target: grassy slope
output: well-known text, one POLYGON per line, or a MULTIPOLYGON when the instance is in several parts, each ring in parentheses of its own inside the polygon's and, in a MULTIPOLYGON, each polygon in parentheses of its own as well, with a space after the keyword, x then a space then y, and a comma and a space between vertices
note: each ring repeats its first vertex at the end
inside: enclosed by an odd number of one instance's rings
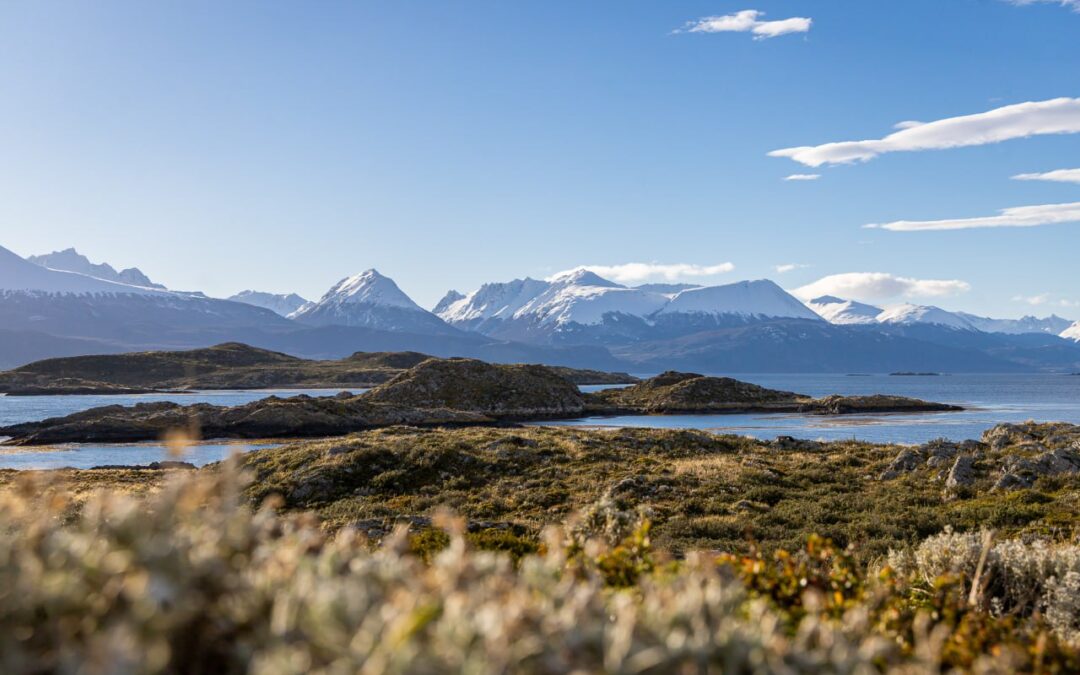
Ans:
MULTIPOLYGON (((331 529, 359 522, 388 529, 397 519, 431 515, 446 506, 484 528, 503 527, 535 542, 544 525, 560 522, 608 493, 626 507, 645 506, 653 512, 655 542, 661 549, 745 551, 751 538, 767 549, 799 547, 811 533, 827 536, 842 545, 855 544, 861 556, 870 559, 942 531, 947 525, 963 530, 993 527, 1002 537, 1035 532, 1063 539, 1077 532, 1080 521, 1080 477, 1042 477, 1032 488, 1009 492, 991 491, 992 478, 987 474, 956 497, 947 496, 938 469, 923 467, 892 481, 877 479, 898 452, 898 447, 850 442, 769 444, 745 438, 692 431, 523 428, 412 429, 399 427, 257 451, 243 458, 255 479, 248 495, 256 502, 272 494, 282 494, 288 509, 315 511, 331 529)), ((78 495, 116 483, 123 489, 148 490, 165 478, 166 471, 65 471, 78 495)), ((0 485, 14 479, 14 472, 0 472, 0 485)), ((993 463, 994 450, 982 463, 993 463)))

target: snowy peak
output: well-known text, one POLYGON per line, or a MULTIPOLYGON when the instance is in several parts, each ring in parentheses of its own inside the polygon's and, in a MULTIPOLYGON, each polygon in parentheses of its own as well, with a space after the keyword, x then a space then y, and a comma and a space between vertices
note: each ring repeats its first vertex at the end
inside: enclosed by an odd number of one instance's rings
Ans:
POLYGON ((1077 321, 1061 333, 1060 332, 1060 337, 1078 342, 1080 342, 1080 321, 1077 321))
POLYGON ((344 304, 365 304, 396 307, 410 310, 425 311, 403 292, 392 279, 384 276, 374 269, 370 269, 358 274, 341 280, 326 293, 318 304, 333 302, 344 304))
POLYGON ((132 294, 136 295, 153 294, 170 295, 167 291, 109 281, 73 272, 50 269, 27 261, 6 248, 0 247, 0 291, 38 292, 64 294, 132 294))
POLYGON ((871 305, 827 295, 811 299, 807 302, 807 306, 823 318, 831 323, 840 325, 863 324, 872 324, 876 322, 876 317, 882 313, 882 308, 871 305))
POLYGON ((877 321, 884 324, 901 325, 930 324, 944 326, 958 330, 977 330, 971 323, 958 314, 944 310, 938 307, 906 304, 886 309, 877 317, 877 321))
POLYGON ((43 255, 31 256, 25 259, 34 264, 54 270, 72 272, 100 279, 129 285, 160 289, 166 289, 163 285, 154 283, 142 272, 137 268, 130 268, 118 271, 107 263, 93 264, 86 256, 79 254, 73 247, 43 255))
POLYGON ((736 316, 750 318, 784 318, 805 319, 818 321, 822 318, 769 279, 739 282, 720 286, 694 288, 680 292, 660 311, 660 315, 681 314, 705 314, 717 316, 736 316))
POLYGON ((318 302, 309 303, 292 313, 289 318, 311 325, 320 326, 340 325, 421 334, 449 334, 457 332, 435 315, 419 306, 401 290, 393 280, 380 274, 374 268, 344 279, 332 287, 318 302))
POLYGON ((310 303, 297 294, 275 294, 250 290, 245 290, 226 299, 270 310, 281 316, 288 316, 310 303))
POLYGON ((445 306, 440 302, 441 312, 437 309, 436 313, 445 320, 451 323, 473 323, 490 319, 511 319, 525 306, 542 293, 550 289, 553 283, 529 278, 525 278, 503 283, 488 283, 466 296, 461 297, 445 306))
POLYGON ((560 273, 549 279, 553 284, 565 286, 584 286, 614 288, 625 288, 621 285, 601 277, 595 273, 583 268, 578 268, 560 273))
POLYGON ((457 302, 466 298, 465 295, 455 290, 451 290, 433 307, 432 312, 438 316, 447 311, 450 306, 457 302))

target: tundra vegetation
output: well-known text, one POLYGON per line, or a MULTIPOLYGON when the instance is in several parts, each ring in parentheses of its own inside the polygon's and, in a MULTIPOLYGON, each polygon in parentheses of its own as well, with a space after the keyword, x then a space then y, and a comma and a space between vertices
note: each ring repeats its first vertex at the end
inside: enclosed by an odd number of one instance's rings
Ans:
POLYGON ((1080 665, 1080 548, 1076 543, 1080 493, 1080 427, 1033 424, 996 426, 975 443, 938 441, 914 448, 846 442, 822 443, 784 438, 771 442, 692 431, 521 428, 390 428, 263 449, 201 470, 124 469, 0 473, 0 672, 177 672, 846 672, 1076 672, 1080 665))

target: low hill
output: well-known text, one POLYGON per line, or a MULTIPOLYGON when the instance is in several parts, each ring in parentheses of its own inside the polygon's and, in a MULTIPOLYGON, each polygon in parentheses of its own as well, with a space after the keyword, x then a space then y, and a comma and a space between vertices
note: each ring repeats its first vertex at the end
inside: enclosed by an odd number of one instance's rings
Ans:
MULTIPOLYGON (((309 360, 240 343, 225 343, 213 347, 183 351, 163 351, 66 357, 39 361, 0 374, 0 392, 12 394, 83 393, 133 393, 146 390, 288 388, 369 388, 391 380, 400 373, 434 357, 418 352, 359 352, 340 360, 309 360)), ((629 375, 561 368, 556 372, 574 384, 635 382, 629 375)))

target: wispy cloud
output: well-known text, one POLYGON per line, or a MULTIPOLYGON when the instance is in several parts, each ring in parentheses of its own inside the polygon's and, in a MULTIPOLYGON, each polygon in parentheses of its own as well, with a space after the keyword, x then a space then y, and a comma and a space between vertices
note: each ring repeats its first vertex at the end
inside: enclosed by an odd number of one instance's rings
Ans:
POLYGON ((783 274, 800 269, 806 268, 810 266, 803 264, 781 264, 774 267, 775 272, 779 274, 783 274))
POLYGON ((870 224, 863 227, 903 232, 957 230, 985 228, 1022 227, 1033 227, 1045 225, 1071 223, 1080 223, 1080 202, 1072 203, 1040 205, 1008 208, 1001 211, 995 216, 927 221, 898 221, 881 224, 870 224))
POLYGON ((1018 6, 1025 6, 1037 4, 1053 4, 1072 9, 1073 11, 1080 12, 1080 0, 1005 0, 1011 4, 1018 6))
POLYGON ((810 299, 825 295, 871 302, 901 298, 938 297, 960 294, 968 291, 972 287, 967 282, 960 280, 940 280, 907 278, 881 272, 854 272, 827 276, 795 290, 794 294, 803 299, 810 299))
POLYGON ((792 174, 783 178, 784 181, 815 181, 821 178, 821 174, 792 174))
POLYGON ((809 167, 865 162, 885 153, 944 149, 983 145, 1039 135, 1080 133, 1080 98, 1059 98, 1040 102, 1028 102, 1006 106, 978 114, 947 118, 926 123, 908 122, 901 123, 900 130, 881 139, 835 142, 814 146, 805 146, 780 149, 767 153, 773 157, 786 157, 809 167))
POLYGON ((1063 169, 1040 173, 1026 173, 1013 176, 1013 180, 1034 181, 1043 181, 1080 184, 1080 169, 1063 169))
POLYGON ((729 15, 704 17, 687 23, 683 28, 675 31, 677 33, 701 33, 746 32, 751 33, 756 41, 788 34, 809 32, 812 24, 812 18, 798 17, 772 21, 761 20, 765 13, 757 10, 745 10, 729 15))
POLYGON ((1016 302, 1021 302, 1033 306, 1055 306, 1065 308, 1073 308, 1080 307, 1080 302, 1078 302, 1062 298, 1054 298, 1049 292, 1031 296, 1018 295, 1011 299, 1016 302))
POLYGON ((735 269, 735 264, 728 262, 711 265, 700 265, 684 263, 663 264, 657 263, 628 263, 616 265, 586 265, 554 275, 556 276, 582 269, 590 271, 602 277, 621 283, 633 283, 653 280, 676 281, 693 278, 709 277, 729 273, 735 269))

